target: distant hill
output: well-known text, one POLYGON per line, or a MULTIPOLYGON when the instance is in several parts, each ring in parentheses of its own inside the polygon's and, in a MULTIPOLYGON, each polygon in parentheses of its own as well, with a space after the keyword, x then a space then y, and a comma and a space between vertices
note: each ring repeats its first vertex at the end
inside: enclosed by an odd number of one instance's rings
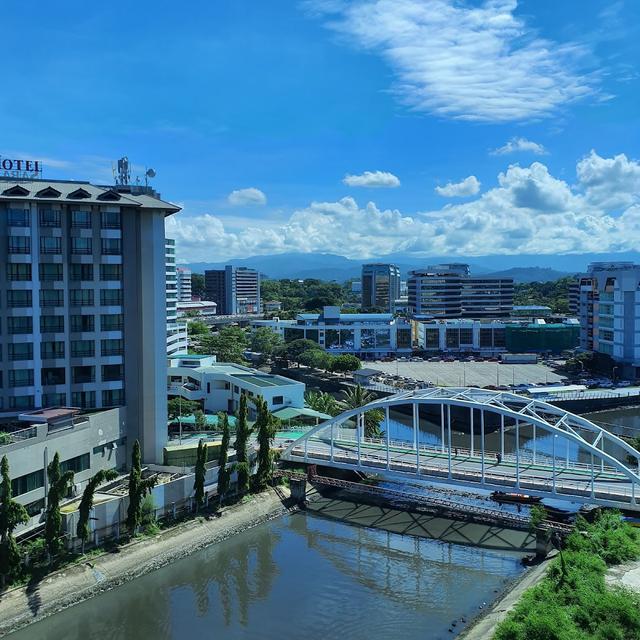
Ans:
POLYGON ((483 274, 488 276, 502 278, 513 278, 514 283, 547 282, 554 281, 572 274, 543 267, 514 267, 514 268, 483 274))

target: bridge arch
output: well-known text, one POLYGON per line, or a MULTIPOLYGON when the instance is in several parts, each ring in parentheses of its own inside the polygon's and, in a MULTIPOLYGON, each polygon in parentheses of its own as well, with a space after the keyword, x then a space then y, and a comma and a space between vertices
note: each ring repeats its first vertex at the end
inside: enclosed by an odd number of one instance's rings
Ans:
POLYGON ((313 428, 283 451, 281 458, 365 471, 387 477, 418 477, 422 479, 501 488, 510 487, 537 495, 549 495, 622 507, 634 507, 640 486, 640 453, 623 440, 587 419, 545 402, 506 392, 498 392, 475 388, 445 388, 437 387, 400 393, 345 412, 313 428), (441 441, 439 448, 420 443, 420 406, 440 406, 441 441), (459 455, 459 448, 452 446, 451 407, 469 410, 471 448, 459 455), (390 410, 407 405, 411 406, 413 442, 394 442, 390 435, 390 410), (573 444, 587 455, 588 464, 573 463, 558 464, 556 438, 573 444), (386 430, 381 438, 365 438, 364 419, 366 413, 375 409, 384 411, 386 430), (485 447, 485 414, 499 416, 501 451, 492 451, 485 447), (553 453, 550 460, 547 454, 536 456, 536 429, 552 436, 553 453), (533 461, 523 458, 520 445, 522 430, 526 427, 533 427, 533 461), (504 454, 504 430, 515 430, 516 445, 514 454, 504 454), (480 435, 480 451, 474 449, 474 426, 480 435), (633 461, 633 467, 613 455, 613 450, 633 461), (480 425, 474 425, 474 414, 480 412, 480 425), (345 431, 343 424, 353 421, 355 425, 345 431))

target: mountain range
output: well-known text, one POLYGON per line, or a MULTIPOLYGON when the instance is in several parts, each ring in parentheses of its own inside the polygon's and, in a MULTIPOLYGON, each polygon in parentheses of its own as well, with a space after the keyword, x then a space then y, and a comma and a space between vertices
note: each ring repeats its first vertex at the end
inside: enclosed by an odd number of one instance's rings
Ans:
POLYGON ((625 252, 623 253, 544 255, 527 254, 517 255, 495 255, 466 258, 461 256, 427 257, 412 256, 408 254, 392 254, 369 260, 359 260, 328 253, 287 253, 272 255, 260 255, 220 262, 200 262, 182 264, 196 273, 202 273, 208 269, 221 269, 227 264, 257 268, 265 277, 277 279, 289 278, 294 279, 316 278, 329 281, 334 280, 340 282, 359 277, 362 264, 373 262, 389 262, 399 265, 403 279, 410 270, 434 264, 452 262, 464 262, 470 264, 472 273, 478 275, 495 275, 505 277, 513 277, 515 282, 550 281, 568 275, 584 272, 588 264, 595 261, 629 261, 640 262, 640 252, 625 252))

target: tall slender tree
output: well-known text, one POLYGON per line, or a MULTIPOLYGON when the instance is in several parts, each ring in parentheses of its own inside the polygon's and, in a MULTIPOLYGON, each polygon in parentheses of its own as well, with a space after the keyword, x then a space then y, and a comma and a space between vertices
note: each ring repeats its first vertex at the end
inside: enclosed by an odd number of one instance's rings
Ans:
POLYGON ((20 524, 28 522, 28 514, 24 507, 12 498, 12 488, 9 473, 9 464, 5 454, 0 463, 0 473, 1 477, 0 488, 0 574, 3 588, 9 579, 17 574, 20 564, 20 555, 13 534, 14 529, 20 524))
POLYGON ((93 507, 95 493, 98 486, 103 483, 115 479, 119 474, 113 469, 107 470, 99 470, 88 482, 83 492, 79 507, 79 517, 76 529, 77 536, 81 539, 82 547, 82 554, 84 554, 85 548, 85 544, 89 537, 90 533, 89 520, 91 511, 93 507))
POLYGON ((236 452, 236 461, 239 463, 248 462, 247 446, 251 430, 248 425, 248 416, 247 397, 245 393, 242 393, 240 397, 236 430, 236 439, 234 447, 236 452))
POLYGON ((257 419, 254 427, 257 431, 258 451, 258 466, 255 479, 255 486, 257 491, 261 491, 265 489, 272 476, 273 455, 271 450, 277 421, 272 415, 268 409, 267 403, 261 395, 256 399, 257 419))
POLYGON ((136 534, 142 518, 142 509, 144 497, 149 493, 156 483, 156 477, 142 479, 141 458, 140 442, 136 440, 133 445, 132 458, 132 464, 129 479, 129 505, 127 513, 127 527, 131 535, 136 534))
POLYGON ((194 482, 194 496, 197 512, 204 503, 204 489, 206 470, 206 461, 207 455, 206 446, 201 438, 198 444, 196 459, 194 482))
POLYGON ((47 468, 48 486, 47 505, 45 525, 45 540, 48 553, 50 559, 58 553, 61 547, 62 527, 62 518, 60 510, 60 501, 68 492, 73 482, 74 472, 69 470, 62 472, 60 462, 60 458, 58 452, 56 452, 53 459, 47 468))
POLYGON ((230 442, 230 433, 227 414, 220 413, 219 416, 219 424, 221 424, 223 434, 219 453, 218 464, 219 466, 218 475, 217 492, 221 504, 226 493, 228 492, 230 483, 230 472, 227 466, 228 458, 228 449, 230 442))

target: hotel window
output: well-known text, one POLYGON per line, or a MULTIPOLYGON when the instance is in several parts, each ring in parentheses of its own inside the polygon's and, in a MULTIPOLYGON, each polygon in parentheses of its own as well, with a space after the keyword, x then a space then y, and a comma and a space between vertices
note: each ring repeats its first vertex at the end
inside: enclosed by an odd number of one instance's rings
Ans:
POLYGON ((100 279, 103 281, 120 281, 122 278, 122 265, 118 264, 100 264, 100 279))
POLYGON ((45 236, 40 237, 40 250, 42 254, 61 254, 61 237, 45 236))
POLYGON ((120 212, 111 212, 103 211, 101 214, 101 227, 104 229, 121 229, 121 217, 120 212))
POLYGON ((29 254, 31 251, 31 241, 30 237, 26 236, 9 236, 8 241, 8 253, 13 254, 29 254))
POLYGON ((12 335, 21 334, 29 334, 33 332, 33 320, 31 316, 16 316, 7 318, 7 327, 8 333, 12 335))
POLYGON ((41 332, 45 333, 64 332, 64 316, 48 315, 44 315, 40 317, 40 328, 41 332))
POLYGON ((41 306, 63 306, 64 294, 63 290, 59 289, 42 289, 40 292, 40 302, 41 306))
POLYGON ((42 398, 43 398, 42 402, 44 407, 64 407, 67 403, 66 397, 67 397, 65 393, 49 393, 47 394, 43 394, 42 398))
POLYGON ((65 343, 62 341, 43 341, 41 344, 41 359, 59 359, 65 357, 65 343))
POLYGON ((91 228, 91 211, 75 211, 71 211, 71 226, 77 228, 91 228))
POLYGON ((103 382, 108 382, 121 381, 123 378, 123 364, 113 364, 111 365, 102 365, 102 373, 101 377, 103 382))
POLYGON ((92 252, 92 238, 74 237, 71 240, 71 253, 75 255, 90 255, 92 252))
POLYGON ((71 357, 94 357, 95 353, 95 346, 93 340, 75 340, 71 342, 71 357))
POLYGON ((95 366, 76 366, 72 368, 72 382, 76 384, 92 383, 95 382, 95 366))
POLYGON ((94 304, 94 293, 93 289, 70 289, 70 305, 81 306, 90 306, 94 304))
POLYGON ((7 290, 7 306, 11 308, 18 307, 32 307, 32 290, 7 290))
POLYGON ((105 407, 115 406, 119 406, 124 404, 124 390, 120 389, 114 390, 102 390, 102 406, 105 407))
POLYGON ((119 331, 123 329, 123 314, 101 314, 101 331, 119 331))
POLYGON ((118 238, 102 238, 101 243, 102 255, 121 255, 121 240, 118 238))
POLYGON ((72 401, 71 404, 76 407, 83 408, 95 408, 95 391, 84 391, 82 392, 73 392, 71 398, 72 401))
POLYGON ((93 264, 74 264, 76 263, 70 265, 70 280, 79 281, 93 281, 93 264))
POLYGON ((9 263, 7 266, 7 279, 10 281, 30 281, 32 278, 32 269, 31 264, 25 263, 9 263))
POLYGON ((95 319, 93 315, 71 315, 71 332, 93 332, 95 329, 95 319))
MULTIPOLYGON (((69 471, 76 473, 84 471, 90 468, 90 453, 86 453, 61 462, 60 467, 62 473, 69 471)), ((95 396, 94 398, 93 405, 95 405, 95 396)))
POLYGON ((64 367, 49 367, 41 369, 41 381, 42 385, 56 385, 65 384, 66 375, 66 371, 64 367))
POLYGON ((34 395, 23 395, 21 396, 13 396, 9 398, 9 408, 12 409, 21 410, 32 409, 34 406, 34 395))
POLYGON ((59 210, 49 209, 39 209, 39 219, 41 227, 61 227, 61 213, 59 210))
POLYGON ((39 266, 39 275, 41 281, 63 281, 63 265, 54 263, 40 263, 39 266))
MULTIPOLYGON (((44 469, 40 469, 25 475, 12 479, 11 483, 13 496, 21 495, 44 487, 45 478, 44 477, 44 469)), ((24 396, 27 398, 32 398, 32 396, 24 396)), ((22 407, 13 407, 17 409, 22 407)))
POLYGON ((123 339, 105 339, 101 341, 101 356, 107 356, 122 355, 123 351, 123 339))
POLYGON ((34 373, 33 369, 13 369, 9 370, 8 385, 11 388, 27 386, 32 386, 34 382, 34 373))
POLYGON ((122 305, 122 289, 100 289, 101 306, 115 306, 122 305))
POLYGON ((28 209, 7 209, 7 222, 8 226, 21 227, 30 227, 30 217, 28 209))
POLYGON ((10 361, 29 360, 33 360, 33 347, 32 343, 15 343, 8 345, 8 358, 10 361))

